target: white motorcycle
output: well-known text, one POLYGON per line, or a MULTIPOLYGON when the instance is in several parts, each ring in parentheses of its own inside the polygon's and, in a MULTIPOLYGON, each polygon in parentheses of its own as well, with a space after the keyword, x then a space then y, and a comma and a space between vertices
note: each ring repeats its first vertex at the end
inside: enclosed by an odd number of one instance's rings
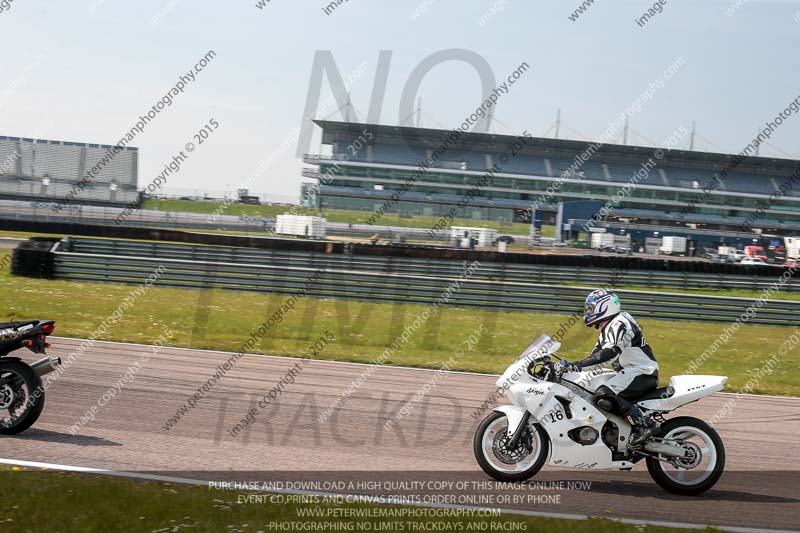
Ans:
POLYGON ((725 451, 719 434, 704 421, 691 417, 662 418, 664 414, 722 389, 728 377, 695 375, 673 376, 668 387, 660 388, 635 400, 644 413, 660 424, 660 429, 642 445, 629 446, 633 426, 625 419, 599 409, 593 401, 593 392, 617 373, 610 369, 567 373, 552 361, 561 345, 548 336, 542 336, 526 349, 497 381, 513 404, 496 407, 478 426, 474 440, 474 453, 481 468, 494 479, 505 482, 520 482, 533 476, 546 464, 596 470, 630 470, 639 460, 646 459, 648 471, 655 482, 669 492, 684 495, 699 495, 716 484, 724 471, 725 451))

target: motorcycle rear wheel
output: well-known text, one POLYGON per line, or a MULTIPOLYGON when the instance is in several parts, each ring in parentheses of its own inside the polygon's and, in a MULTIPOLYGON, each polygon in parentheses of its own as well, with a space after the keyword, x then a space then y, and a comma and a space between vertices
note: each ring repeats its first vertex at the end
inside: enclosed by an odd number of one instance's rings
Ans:
POLYGON ((45 400, 41 378, 37 376, 30 366, 18 360, 0 360, 0 392, 0 435, 14 435, 26 430, 36 422, 43 411, 45 400), (8 412, 7 416, 2 413, 8 412))
POLYGON ((701 453, 695 464, 688 464, 683 467, 650 457, 646 458, 648 471, 655 482, 666 491, 681 495, 699 495, 713 487, 719 480, 724 470, 725 462, 725 449, 722 441, 715 429, 702 420, 691 417, 679 417, 669 420, 662 425, 658 437, 678 440, 691 444, 693 449, 701 453))

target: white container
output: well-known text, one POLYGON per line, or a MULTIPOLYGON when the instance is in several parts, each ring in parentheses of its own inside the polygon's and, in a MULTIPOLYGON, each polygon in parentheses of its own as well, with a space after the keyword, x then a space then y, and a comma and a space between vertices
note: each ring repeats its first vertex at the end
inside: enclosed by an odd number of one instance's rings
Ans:
POLYGON ((662 253, 669 255, 685 255, 686 251, 687 240, 686 237, 669 236, 665 236, 662 240, 661 248, 660 249, 662 253))
POLYGON ((497 230, 489 228, 482 228, 455 226, 451 226, 451 240, 455 240, 456 242, 460 242, 466 237, 477 239, 477 246, 488 247, 493 246, 493 245, 497 237, 497 230))
POLYGON ((661 245, 661 239, 656 237, 647 237, 645 240, 645 252, 649 254, 659 254, 661 245))
POLYGON ((320 239, 325 238, 326 234, 325 226, 327 222, 325 218, 312 216, 296 215, 277 215, 276 220, 275 233, 279 235, 287 235, 304 237, 320 239))
POLYGON ((607 246, 613 246, 615 242, 615 235, 611 233, 591 233, 591 248, 596 249, 600 249, 607 246))
POLYGON ((719 246, 718 251, 719 255, 727 256, 731 255, 736 251, 735 247, 727 246, 719 246))
POLYGON ((785 237, 784 239, 786 251, 786 256, 787 260, 792 259, 797 260, 800 256, 800 238, 796 237, 785 237))

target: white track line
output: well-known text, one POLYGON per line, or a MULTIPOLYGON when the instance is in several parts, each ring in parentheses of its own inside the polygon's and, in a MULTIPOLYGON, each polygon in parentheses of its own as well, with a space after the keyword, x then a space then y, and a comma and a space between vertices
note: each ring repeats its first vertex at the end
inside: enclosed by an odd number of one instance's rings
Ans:
MULTIPOLYGON (((441 369, 433 369, 395 365, 377 365, 369 363, 338 361, 319 359, 312 362, 319 363, 327 363, 341 365, 370 366, 378 366, 389 369, 397 369, 414 371, 433 372, 441 373, 441 369)), ((800 401, 799 397, 775 395, 744 393, 721 392, 716 394, 743 396, 757 398, 784 399, 789 400, 800 401)), ((229 357, 235 353, 216 350, 201 349, 182 347, 165 346, 161 349, 166 349, 214 354, 222 354, 229 357)), ((277 355, 254 354, 246 353, 245 356, 260 358, 266 358, 292 360, 297 360, 297 357, 277 355)), ((465 371, 455 371, 451 370, 446 372, 450 374, 458 374, 499 378, 499 374, 493 374, 465 371)), ((107 341, 95 340, 94 343, 101 343, 125 346, 134 346, 152 348, 153 345, 142 344, 138 343, 126 343, 114 341, 107 341)), ((50 338, 65 340, 81 342, 87 339, 54 336, 50 338)))
MULTIPOLYGON (((190 485, 211 486, 211 481, 154 474, 131 472, 94 468, 29 461, 0 458, 0 464, 22 467, 111 476, 116 477, 190 485)), ((449 504, 416 503, 411 505, 404 501, 394 501, 390 499, 383 504, 440 509, 461 510, 498 510, 503 514, 556 519, 577 520, 587 520, 591 515, 541 512, 518 509, 491 508, 449 504)), ((676 522, 658 521, 605 517, 598 517, 633 525, 646 525, 686 529, 706 529, 709 525, 676 522)), ((271 490, 267 492, 297 495, 309 495, 319 497, 347 497, 378 505, 382 504, 375 502, 366 500, 367 495, 295 490, 271 490)), ((756 533, 766 531, 773 533, 793 533, 789 530, 766 530, 762 528, 746 528, 729 526, 711 525, 715 528, 736 533, 756 533)))

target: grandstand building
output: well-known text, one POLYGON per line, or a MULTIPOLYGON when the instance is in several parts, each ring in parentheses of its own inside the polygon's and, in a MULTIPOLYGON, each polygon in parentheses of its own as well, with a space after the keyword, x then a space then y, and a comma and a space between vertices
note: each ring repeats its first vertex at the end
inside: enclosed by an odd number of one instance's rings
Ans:
POLYGON ((322 209, 343 209, 439 217, 456 207, 459 218, 529 223, 532 206, 543 215, 545 224, 570 223, 573 230, 587 220, 570 220, 563 207, 571 202, 591 200, 613 207, 605 211, 601 225, 611 231, 639 232, 643 238, 658 231, 660 235, 689 235, 704 246, 715 242, 744 243, 753 237, 753 231, 786 236, 800 232, 800 161, 681 150, 664 150, 660 158, 653 157, 657 148, 532 137, 509 158, 508 149, 518 137, 481 133, 461 133, 453 145, 453 131, 329 121, 315 121, 322 129, 322 153, 305 156, 303 176, 319 179, 315 206, 322 209), (465 206, 464 197, 496 165, 490 184, 481 187, 465 206), (795 185, 777 199, 773 194, 789 181, 795 185), (641 178, 642 166, 648 166, 647 176, 641 178))
POLYGON ((115 147, 106 145, 0 136, 0 198, 16 200, 27 200, 41 202, 60 202, 69 197, 69 204, 124 205, 137 200, 138 158, 138 149, 131 147, 115 147))

